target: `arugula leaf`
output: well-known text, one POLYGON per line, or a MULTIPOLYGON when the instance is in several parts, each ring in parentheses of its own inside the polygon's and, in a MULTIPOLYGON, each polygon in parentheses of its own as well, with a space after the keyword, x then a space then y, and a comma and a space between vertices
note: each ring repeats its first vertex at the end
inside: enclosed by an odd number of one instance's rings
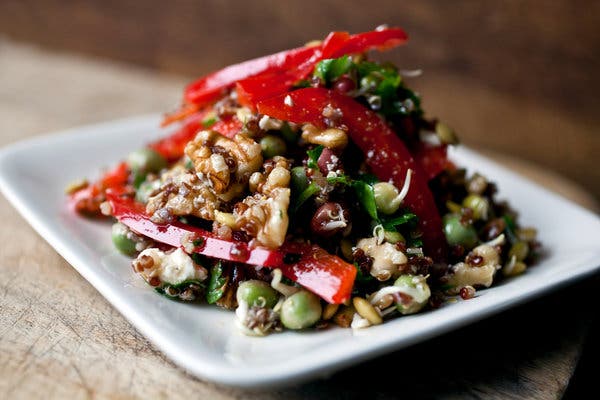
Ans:
POLYGON ((227 278, 222 276, 223 274, 223 269, 221 261, 215 263, 211 269, 210 277, 207 290, 206 297, 208 303, 213 304, 217 302, 223 295, 225 286, 227 282, 227 278))
POLYGON ((299 209, 301 205, 305 202, 311 197, 316 194, 321 190, 319 186, 314 182, 311 182, 305 190, 299 194, 299 195, 295 201, 294 204, 292 208, 292 212, 294 213, 299 209))
POLYGON ((333 81, 342 75, 348 72, 355 65, 349 56, 346 55, 339 58, 331 59, 327 59, 320 61, 317 65, 315 69, 314 75, 318 77, 326 83, 333 81))
POLYGON ((364 182, 360 181, 354 181, 352 184, 359 201, 365 210, 373 220, 379 221, 375 200, 374 191, 372 186, 364 182))
POLYGON ((396 230, 396 226, 403 225, 409 223, 416 222, 417 216, 412 213, 408 212, 406 213, 388 220, 382 220, 381 222, 384 229, 389 231, 392 230, 396 230))
POLYGON ((312 149, 307 151, 307 154, 309 158, 307 164, 308 168, 317 169, 319 168, 317 162, 322 153, 324 149, 324 146, 320 145, 318 145, 312 149))

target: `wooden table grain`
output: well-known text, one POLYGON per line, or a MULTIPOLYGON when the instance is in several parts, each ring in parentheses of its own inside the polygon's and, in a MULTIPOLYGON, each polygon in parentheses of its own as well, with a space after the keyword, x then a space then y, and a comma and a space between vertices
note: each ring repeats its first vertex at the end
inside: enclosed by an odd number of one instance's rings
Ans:
MULTIPOLYGON (((263 399, 446 398, 529 398, 544 399, 559 398, 568 384, 581 353, 582 344, 594 315, 591 292, 598 287, 598 279, 578 283, 537 300, 443 336, 341 371, 329 377, 285 389, 265 391, 249 391, 219 386, 192 377, 169 361, 142 336, 90 285, 47 244, 16 212, 4 197, 0 197, 0 398, 120 399, 157 398, 263 399)), ((161 112, 176 104, 186 79, 127 66, 63 54, 52 53, 0 39, 0 146, 33 136, 82 124, 150 112, 161 112)), ((488 150, 492 157, 589 208, 595 209, 596 203, 584 190, 555 174, 488 150)), ((492 105, 503 101, 490 92, 479 96, 479 101, 492 105)), ((463 86, 461 90, 470 90, 461 80, 449 80, 446 85, 463 86)), ((468 119, 468 112, 454 117, 468 119)))

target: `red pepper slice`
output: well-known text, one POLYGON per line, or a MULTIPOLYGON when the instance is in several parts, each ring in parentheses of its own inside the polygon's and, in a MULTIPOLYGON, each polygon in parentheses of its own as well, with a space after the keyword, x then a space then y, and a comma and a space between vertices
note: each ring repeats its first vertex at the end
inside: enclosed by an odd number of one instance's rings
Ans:
MULTIPOLYGON (((203 129, 204 127, 202 122, 209 111, 206 110, 187 118, 182 127, 175 131, 170 135, 153 143, 149 144, 149 146, 171 162, 179 159, 183 156, 186 145, 190 141, 195 137, 199 130, 203 129)), ((229 138, 234 137, 242 127, 242 123, 234 115, 217 121, 211 126, 205 129, 214 130, 229 138)))
POLYGON ((261 73, 277 70, 285 70, 290 69, 304 62, 314 55, 315 52, 319 50, 318 47, 301 47, 290 50, 287 50, 274 54, 254 59, 230 66, 210 74, 201 78, 187 86, 184 93, 184 102, 196 104, 202 106, 208 104, 222 96, 227 89, 234 85, 236 81, 261 73))
POLYGON ((302 255, 299 261, 293 264, 280 267, 284 276, 314 292, 330 303, 337 304, 341 304, 350 299, 357 271, 355 267, 336 256, 329 254, 323 249, 316 245, 287 243, 281 248, 286 252, 302 255), (319 292, 315 291, 314 288, 319 288, 319 292))
POLYGON ((106 195, 107 199, 111 206, 113 216, 134 231, 162 243, 175 247, 182 247, 185 251, 188 246, 182 246, 184 241, 198 241, 192 252, 202 254, 206 256, 248 264, 281 269, 284 276, 300 284, 329 302, 337 304, 347 301, 350 297, 356 274, 356 268, 337 257, 329 254, 324 250, 315 245, 288 243, 278 250, 273 250, 257 247, 251 248, 246 243, 221 239, 209 232, 177 221, 162 225, 154 223, 146 213, 144 205, 128 197, 121 196, 118 190, 109 190, 106 195), (298 261, 285 263, 285 255, 292 255, 296 258, 300 257, 298 261))
MULTIPOLYGON (((241 80, 263 74, 282 73, 288 71, 287 76, 282 81, 287 83, 279 85, 288 88, 295 82, 307 76, 319 60, 330 57, 338 57, 345 54, 360 53, 374 48, 385 50, 403 43, 409 38, 401 28, 390 28, 350 35, 346 32, 331 32, 320 46, 301 47, 258 58, 233 65, 212 73, 199 79, 187 86, 184 93, 184 102, 200 108, 209 104, 223 95, 226 90, 241 80)), ((175 117, 168 117, 167 122, 178 118, 176 113, 175 117)), ((264 85, 254 82, 254 86, 264 88, 264 85)))
POLYGON ((168 136, 161 139, 148 145, 149 147, 157 152, 170 162, 178 160, 183 156, 185 147, 189 141, 193 139, 202 126, 202 121, 207 113, 205 112, 201 113, 195 114, 188 118, 181 127, 168 136))
POLYGON ((324 47, 323 52, 324 58, 336 58, 348 54, 362 53, 368 50, 375 49, 379 51, 385 51, 403 44, 408 40, 408 36, 405 31, 399 28, 387 28, 348 36, 347 40, 340 43, 331 42, 329 45, 324 47))
POLYGON ((398 188, 402 187, 408 170, 413 170, 410 188, 403 203, 419 217, 419 226, 426 251, 436 260, 443 261, 446 255, 446 241, 442 229, 441 219, 432 194, 427 183, 427 178, 420 165, 415 161, 402 141, 388 125, 374 112, 364 107, 352 98, 321 88, 305 88, 265 100, 258 104, 258 112, 275 118, 296 123, 311 123, 317 126, 327 127, 323 110, 330 108, 340 115, 337 124, 346 126, 350 137, 366 156, 366 162, 381 181, 391 180, 398 188))
POLYGON ((413 153, 415 160, 423 169, 426 175, 428 181, 434 178, 443 171, 449 169, 451 170, 455 168, 452 162, 447 157, 447 145, 434 146, 419 142, 416 149, 413 153))
POLYGON ((236 88, 239 103, 254 110, 259 101, 287 92, 294 84, 308 76, 314 69, 316 64, 323 59, 340 57, 346 54, 354 54, 376 49, 383 51, 405 43, 408 37, 401 28, 392 28, 350 35, 346 32, 332 32, 324 41, 318 52, 304 63, 289 71, 273 71, 244 79, 236 82, 236 88))
POLYGON ((69 198, 68 204, 70 208, 79 213, 91 216, 101 216, 100 209, 100 205, 105 199, 105 191, 111 188, 122 190, 128 185, 129 175, 129 168, 125 162, 121 162, 115 167, 104 174, 98 181, 79 190, 71 194, 69 198))

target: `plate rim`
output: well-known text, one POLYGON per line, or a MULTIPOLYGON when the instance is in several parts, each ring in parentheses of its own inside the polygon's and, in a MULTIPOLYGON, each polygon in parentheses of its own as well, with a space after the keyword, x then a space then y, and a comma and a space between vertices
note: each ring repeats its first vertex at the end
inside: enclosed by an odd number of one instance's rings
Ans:
MULTIPOLYGON (((124 130, 129 124, 133 127, 158 121, 160 117, 154 113, 91 124, 81 125, 64 130, 51 132, 16 142, 0 148, 0 190, 9 202, 45 241, 56 251, 127 320, 147 339, 180 367, 198 377, 229 386, 245 388, 275 388, 303 382, 313 378, 327 376, 351 365, 375 358, 387 352, 404 348, 499 313, 593 274, 600 270, 600 264, 591 264, 577 268, 574 274, 567 277, 556 276, 549 282, 529 287, 529 291, 517 297, 500 303, 495 302, 474 313, 455 317, 434 329, 427 328, 423 335, 411 338, 400 343, 396 342, 392 339, 382 344, 342 357, 330 359, 327 363, 289 370, 278 367, 265 370, 270 374, 257 375, 248 373, 230 376, 231 369, 220 366, 211 365, 210 361, 191 359, 154 331, 152 325, 136 312, 126 302, 120 301, 108 283, 93 275, 94 265, 88 265, 87 261, 54 232, 48 221, 44 221, 28 203, 22 199, 23 194, 19 192, 19 187, 11 184, 5 164, 9 158, 15 156, 31 147, 51 143, 55 145, 63 141, 81 139, 82 131, 99 131, 120 127, 124 130)), ((529 185, 565 203, 599 222, 600 220, 596 214, 501 165, 495 161, 461 144, 462 149, 472 156, 478 157, 525 182, 529 185)))

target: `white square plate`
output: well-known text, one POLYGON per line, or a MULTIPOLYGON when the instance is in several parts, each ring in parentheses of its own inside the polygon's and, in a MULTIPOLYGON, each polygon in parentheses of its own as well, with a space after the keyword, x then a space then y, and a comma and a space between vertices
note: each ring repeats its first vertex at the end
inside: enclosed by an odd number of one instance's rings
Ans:
POLYGON ((110 224, 81 218, 66 209, 64 189, 68 182, 81 177, 93 178, 99 176, 99 168, 113 165, 130 151, 164 134, 158 130, 159 116, 144 117, 79 128, 16 144, 0 151, 0 189, 30 224, 82 275, 145 336, 179 365, 199 377, 224 384, 242 387, 282 386, 329 374, 348 366, 421 341, 483 318, 597 271, 600 263, 600 218, 464 147, 452 152, 452 158, 460 165, 485 174, 500 187, 499 198, 508 199, 521 216, 522 224, 536 226, 547 253, 541 262, 522 276, 511 279, 498 286, 479 292, 475 299, 448 304, 440 309, 389 321, 381 325, 358 331, 338 328, 307 332, 290 331, 261 338, 248 337, 238 332, 234 324, 234 313, 208 306, 173 302, 157 294, 132 272, 129 259, 116 253, 110 239, 110 224))

